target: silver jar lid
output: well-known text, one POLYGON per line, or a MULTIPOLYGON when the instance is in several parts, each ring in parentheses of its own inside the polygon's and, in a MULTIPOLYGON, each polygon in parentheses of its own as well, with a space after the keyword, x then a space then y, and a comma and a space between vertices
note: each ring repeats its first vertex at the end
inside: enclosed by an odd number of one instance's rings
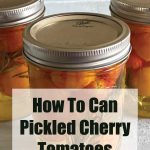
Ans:
POLYGON ((104 15, 85 13, 72 13, 68 14, 63 14, 45 17, 45 18, 30 25, 26 29, 24 33, 24 54, 26 58, 33 63, 37 65, 58 69, 69 70, 83 70, 102 68, 116 64, 127 59, 129 56, 131 50, 130 39, 130 31, 127 25, 123 22, 116 18, 104 15))
POLYGON ((41 17, 43 14, 45 9, 44 4, 44 0, 0 0, 0 27, 14 26, 15 25, 27 23, 41 17))
POLYGON ((150 0, 111 0, 111 3, 110 8, 112 12, 113 13, 118 16, 122 18, 136 22, 144 23, 148 23, 149 25, 150 21, 150 0))

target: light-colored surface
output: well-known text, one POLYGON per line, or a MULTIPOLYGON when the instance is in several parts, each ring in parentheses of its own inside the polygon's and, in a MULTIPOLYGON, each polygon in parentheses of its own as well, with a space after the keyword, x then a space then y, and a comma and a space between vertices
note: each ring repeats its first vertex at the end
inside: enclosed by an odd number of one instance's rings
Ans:
POLYGON ((144 119, 142 120, 143 119, 139 120, 139 125, 138 123, 139 127, 138 134, 139 135, 138 139, 139 145, 138 150, 149 150, 150 148, 150 119, 144 119))
POLYGON ((11 136, 12 138, 11 131, 12 133, 11 127, 11 123, 7 122, 3 123, 0 123, 0 150, 11 150, 12 145, 11 144, 11 136))
MULTIPOLYGON (((43 132, 46 134, 39 134, 35 143, 33 140, 37 134, 37 132, 32 136, 29 131, 29 127, 25 129, 25 135, 20 135, 20 127, 22 123, 22 132, 24 124, 21 120, 28 120, 28 118, 22 118, 22 117, 18 120, 13 122, 13 150, 36 150, 37 143, 36 142, 40 141, 44 141, 48 144, 69 144, 70 146, 73 144, 78 144, 82 143, 89 144, 100 144, 104 145, 106 141, 113 147, 112 150, 118 150, 117 147, 121 141, 120 150, 137 150, 137 104, 137 90, 122 90, 116 89, 112 90, 88 89, 77 90, 67 89, 50 89, 46 90, 38 89, 33 90, 13 90, 14 101, 19 101, 21 98, 24 101, 29 101, 28 109, 31 106, 31 114, 33 111, 33 98, 37 97, 42 97, 42 101, 43 105, 42 110, 43 113, 36 113, 36 112, 32 114, 33 118, 30 120, 35 120, 32 122, 41 122, 42 124, 45 119, 52 125, 48 128, 53 132, 43 132), (54 113, 53 105, 47 103, 47 100, 49 101, 49 97, 52 100, 67 100, 70 95, 77 98, 77 100, 81 99, 85 104, 84 109, 86 110, 81 113, 77 113, 75 112, 70 114, 69 111, 70 107, 67 101, 64 101, 64 105, 62 113, 54 113), (102 110, 99 109, 98 111, 93 108, 95 113, 93 115, 89 106, 92 105, 90 100, 91 96, 96 97, 100 100, 107 96, 108 100, 117 100, 117 113, 101 113, 102 110), (103 130, 103 127, 101 125, 102 122, 106 122, 110 126, 109 124, 121 122, 121 124, 125 124, 130 121, 131 127, 129 132, 129 128, 125 131, 121 126, 120 135, 121 136, 117 136, 116 133, 118 127, 116 126, 113 131, 113 136, 109 135, 109 132, 104 136, 100 130, 103 130), (72 119, 75 120, 76 124, 73 128, 75 129, 75 135, 69 135, 65 132, 62 137, 59 135, 59 131, 57 131, 55 136, 55 129, 50 128, 53 127, 59 128, 58 125, 54 124, 52 120, 57 120, 57 123, 62 122, 67 123, 71 121, 72 119), (82 135, 83 132, 79 132, 83 129, 85 129, 82 125, 82 120, 89 120, 87 121, 93 120, 96 124, 96 122, 99 124, 95 125, 92 123, 85 128, 90 129, 96 130, 95 134, 88 135, 82 135), (46 102, 49 106, 51 105, 51 110, 49 109, 47 114, 43 112, 46 110, 46 102), (123 138, 123 135, 128 135, 127 137, 123 138), (100 126, 95 129, 97 125, 100 126)), ((16 118, 18 115, 18 109, 21 104, 15 105, 13 102, 13 118, 16 118)), ((47 128, 44 122, 45 125, 39 129, 43 130, 47 128)), ((67 131, 69 131, 71 127, 67 126, 67 131)), ((34 107, 40 109, 40 105, 39 107, 34 107)), ((112 107, 110 103, 110 109, 112 107)), ((32 130, 32 125, 30 129, 32 130)), ((27 109, 26 108, 21 110, 27 109)))

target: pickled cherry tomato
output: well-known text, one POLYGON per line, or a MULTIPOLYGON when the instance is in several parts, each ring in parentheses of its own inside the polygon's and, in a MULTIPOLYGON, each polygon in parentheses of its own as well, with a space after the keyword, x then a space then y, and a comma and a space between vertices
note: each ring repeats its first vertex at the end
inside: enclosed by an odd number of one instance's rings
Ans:
POLYGON ((86 72, 58 72, 56 71, 55 73, 55 71, 51 73, 51 78, 52 82, 57 86, 55 87, 62 88, 83 88, 85 87, 92 82, 95 81, 95 77, 96 77, 94 73, 93 74, 87 71, 88 72, 84 71, 86 72))
POLYGON ((33 88, 90 88, 88 89, 95 88, 95 89, 99 88, 103 89, 104 88, 111 88, 119 86, 117 85, 117 81, 122 74, 123 73, 122 71, 124 68, 124 64, 116 65, 112 67, 90 71, 76 71, 78 72, 71 71, 73 72, 65 71, 60 71, 44 69, 40 68, 30 64, 29 67, 29 74, 31 86, 33 88))
POLYGON ((29 66, 29 73, 31 74, 30 77, 30 87, 33 88, 56 88, 56 87, 52 82, 50 78, 50 72, 46 72, 45 70, 41 70, 38 68, 34 66, 29 66))
POLYGON ((143 58, 141 58, 136 54, 135 50, 132 50, 132 52, 129 59, 127 63, 127 67, 128 69, 132 69, 135 70, 140 68, 144 65, 144 61, 141 59, 143 58))
POLYGON ((137 30, 136 32, 132 34, 132 38, 131 43, 132 44, 135 51, 140 57, 146 61, 150 61, 150 51, 149 49, 150 45, 150 41, 149 43, 150 39, 150 32, 146 32, 144 29, 143 32, 141 32, 137 30))
POLYGON ((0 51, 4 51, 8 53, 10 53, 20 50, 22 50, 23 44, 23 33, 25 26, 23 25, 21 26, 16 27, 4 28, 0 28, 0 44, 1 45, 5 45, 2 49, 1 46, 0 47, 0 51))

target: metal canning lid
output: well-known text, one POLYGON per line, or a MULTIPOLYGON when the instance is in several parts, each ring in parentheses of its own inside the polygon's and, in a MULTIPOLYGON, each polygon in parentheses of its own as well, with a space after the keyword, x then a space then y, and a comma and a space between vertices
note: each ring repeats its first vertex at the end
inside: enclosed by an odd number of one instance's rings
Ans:
POLYGON ((150 22, 150 0, 111 0, 110 10, 111 8, 111 10, 114 14, 123 18, 126 19, 137 22, 149 24, 150 22))
POLYGON ((13 26, 15 25, 27 23, 36 19, 42 16, 44 12, 45 9, 44 4, 44 0, 0 0, 0 27, 13 26))
POLYGON ((129 55, 131 50, 130 39, 130 31, 127 25, 123 22, 116 18, 104 15, 97 14, 83 13, 73 13, 69 14, 64 14, 49 16, 28 26, 24 33, 24 55, 28 60, 37 65, 58 69, 69 70, 82 70, 102 68, 116 64, 127 59, 129 55))

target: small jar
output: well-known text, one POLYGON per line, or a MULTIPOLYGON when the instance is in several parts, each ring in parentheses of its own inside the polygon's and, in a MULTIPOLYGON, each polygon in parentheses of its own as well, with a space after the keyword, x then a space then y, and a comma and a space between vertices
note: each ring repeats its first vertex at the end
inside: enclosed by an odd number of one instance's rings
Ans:
POLYGON ((28 69, 24 59, 22 55, 23 41, 23 32, 25 27, 30 23, 42 17, 43 17, 45 8, 44 5, 44 1, 42 0, 5 0, 0 2, 0 56, 0 121, 9 120, 11 119, 12 101, 12 89, 15 88, 29 88, 28 69))
POLYGON ((129 56, 131 47, 130 46, 130 31, 127 25, 121 21, 112 17, 107 16, 103 15, 83 13, 71 13, 69 14, 64 14, 53 16, 49 16, 43 19, 32 24, 26 28, 24 35, 24 55, 27 60, 29 67, 29 75, 31 88, 87 88, 91 89, 106 88, 119 88, 123 87, 124 76, 125 70, 125 64, 129 56))
POLYGON ((131 55, 127 64, 127 73, 126 84, 128 88, 137 88, 139 92, 139 116, 142 117, 150 117, 150 18, 150 1, 148 0, 144 0, 140 1, 136 0, 112 0, 110 8, 113 16, 115 16, 125 21, 129 26, 131 30, 131 42, 133 50, 132 51, 131 55))

